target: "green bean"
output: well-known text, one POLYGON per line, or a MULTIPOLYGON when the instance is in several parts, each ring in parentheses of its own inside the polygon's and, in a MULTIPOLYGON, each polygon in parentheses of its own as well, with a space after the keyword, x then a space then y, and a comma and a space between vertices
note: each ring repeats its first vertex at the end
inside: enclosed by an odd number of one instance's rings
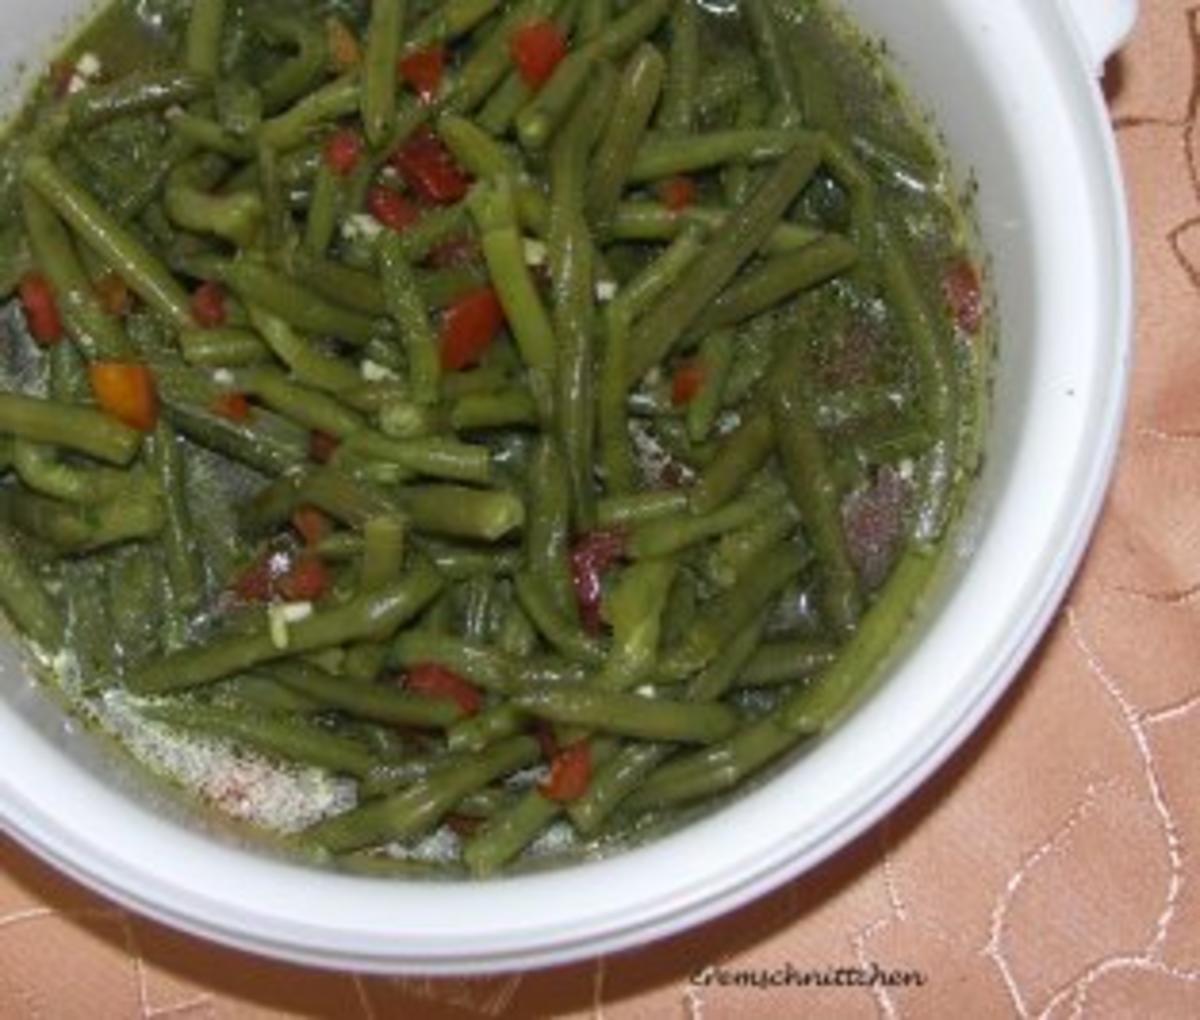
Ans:
POLYGON ((687 690, 687 699, 700 702, 717 701, 733 687, 761 644, 766 625, 766 614, 759 614, 738 631, 715 658, 690 681, 687 690))
POLYGON ((687 509, 688 497, 683 490, 672 489, 650 491, 609 498, 599 502, 597 509, 597 525, 601 528, 626 527, 645 523, 676 515, 687 509))
POLYGON ((321 709, 320 704, 307 696, 296 694, 269 677, 258 674, 246 674, 232 678, 217 685, 214 703, 222 705, 229 703, 271 713, 294 713, 301 716, 317 714, 321 709))
POLYGON ((774 511, 785 498, 783 490, 772 485, 763 487, 727 504, 715 511, 705 514, 684 513, 676 517, 667 517, 637 526, 632 532, 629 541, 629 554, 640 559, 672 555, 688 547, 745 526, 774 511))
POLYGON ((106 314, 95 293, 73 241, 55 213, 34 190, 26 186, 21 192, 24 220, 36 261, 51 282, 68 334, 88 360, 118 360, 127 356, 130 349, 129 341, 118 322, 106 314))
POLYGON ((176 168, 169 176, 164 194, 164 208, 169 218, 180 227, 195 233, 210 233, 243 247, 251 247, 255 242, 263 225, 265 213, 262 198, 251 192, 243 192, 215 195, 197 185, 194 164, 185 163, 176 168))
POLYGON ((857 630, 841 648, 836 659, 819 678, 799 689, 782 708, 782 722, 789 730, 806 735, 819 733, 832 725, 879 670, 881 661, 900 638, 904 629, 917 612, 919 596, 927 587, 938 561, 937 556, 915 544, 902 555, 887 582, 863 617, 857 630))
POLYGON ((324 707, 338 710, 353 717, 398 726, 410 726, 420 728, 447 728, 461 716, 461 711, 453 701, 408 693, 388 684, 350 682, 299 662, 288 662, 266 668, 265 673, 287 689, 310 698, 324 707))
POLYGON ((450 485, 409 486, 402 492, 401 503, 418 531, 457 538, 496 542, 524 526, 526 518, 525 505, 515 494, 502 491, 483 491, 450 485))
POLYGON ((282 760, 316 766, 333 772, 363 777, 369 774, 376 763, 373 754, 358 741, 335 734, 311 724, 299 722, 289 716, 195 704, 166 704, 150 705, 142 711, 149 720, 166 724, 176 729, 195 730, 212 738, 230 741, 282 760))
POLYGON ((757 90, 760 83, 758 69, 753 57, 740 52, 729 58, 717 61, 713 66, 707 68, 697 88, 696 99, 697 110, 702 118, 707 119, 724 112, 747 94, 757 90))
POLYGON ((596 685, 609 690, 628 690, 645 681, 651 673, 659 651, 663 615, 676 574, 676 564, 669 560, 644 560, 623 571, 606 602, 606 608, 613 630, 613 645, 596 685))
MULTIPOLYGON (((668 241, 678 236, 686 228, 693 225, 704 228, 712 234, 719 235, 725 232, 725 224, 731 213, 724 209, 701 206, 693 206, 677 213, 656 202, 623 202, 617 206, 611 228, 612 239, 620 241, 668 241)), ((769 253, 784 253, 810 244, 821 236, 820 230, 798 223, 781 222, 771 230, 760 250, 769 253)))
POLYGON ((142 693, 165 693, 200 686, 272 661, 365 639, 385 639, 429 604, 441 592, 442 582, 433 567, 420 565, 398 582, 379 592, 360 596, 341 606, 319 612, 286 628, 283 640, 264 632, 218 638, 204 645, 175 652, 134 673, 126 681, 132 690, 142 693))
POLYGON ((27 533, 43 540, 63 554, 81 554, 134 540, 155 537, 161 533, 166 520, 160 495, 150 486, 131 487, 128 492, 117 499, 89 506, 71 505, 28 493, 9 494, 7 506, 14 522, 27 533))
POLYGON ((413 272, 403 251, 403 244, 398 234, 390 233, 381 241, 378 250, 380 271, 383 278, 385 299, 402 337, 408 358, 413 399, 420 404, 432 405, 438 402, 441 367, 438 337, 431 324, 413 272))
POLYGON ((542 419, 549 420, 552 414, 558 343, 551 322, 526 263, 522 240, 518 229, 513 180, 503 177, 476 186, 468 200, 470 208, 482 235, 482 245, 494 285, 528 371, 530 388, 542 419))
POLYGON ((460 203, 425 211, 418 221, 396 236, 400 241, 399 247, 410 263, 417 263, 423 260, 442 243, 473 236, 473 226, 466 204, 460 203))
POLYGON ((431 540, 427 537, 421 537, 418 542, 419 547, 430 557, 443 575, 451 580, 461 580, 480 574, 495 575, 508 575, 518 568, 522 561, 522 555, 519 550, 512 548, 469 547, 431 540))
POLYGON ((534 763, 541 754, 537 742, 529 737, 517 737, 470 756, 453 757, 426 777, 399 793, 322 822, 302 833, 304 841, 332 852, 342 852, 366 846, 414 839, 429 832, 465 797, 501 778, 534 763))
POLYGON ((315 389, 336 393, 361 385, 361 376, 342 359, 322 351, 296 333, 285 320, 250 302, 247 306, 251 322, 272 351, 290 370, 297 382, 315 389))
POLYGON ((447 113, 438 119, 437 132, 458 162, 471 174, 480 178, 490 178, 519 175, 521 169, 520 160, 493 137, 474 123, 466 118, 447 113))
POLYGON ((4 522, 0 522, 0 603, 17 627, 47 655, 54 653, 63 644, 64 628, 60 613, 49 593, 22 550, 17 534, 4 522))
POLYGON ((526 793, 510 808, 491 820, 484 828, 467 842, 463 849, 463 860, 475 878, 483 878, 493 874, 521 853, 563 810, 562 805, 546 797, 536 788, 526 793))
POLYGON ((530 572, 543 582, 558 612, 569 619, 576 615, 576 602, 569 559, 569 547, 571 535, 570 488, 565 462, 553 437, 544 436, 538 441, 529 469, 529 518, 526 531, 526 556, 530 572))
POLYGON ((433 478, 483 485, 493 483, 494 475, 490 451, 484 446, 464 443, 452 438, 424 437, 400 440, 391 438, 372 432, 362 432, 349 439, 346 445, 347 450, 363 454, 371 458, 395 464, 411 472, 433 478))
POLYGON ((610 496, 620 496, 631 492, 635 488, 637 471, 631 441, 626 409, 628 391, 629 335, 632 328, 626 302, 614 301, 606 310, 604 316, 604 342, 602 350, 596 412, 600 449, 600 459, 606 491, 610 496))
POLYGON ((764 242, 770 231, 813 174, 820 158, 821 147, 811 141, 797 146, 779 162, 748 203, 730 215, 724 233, 708 247, 676 284, 635 329, 631 347, 634 353, 630 375, 631 381, 638 380, 670 351, 690 326, 699 319, 717 293, 764 242))
POLYGON ((469 114, 494 91, 512 65, 510 49, 513 33, 528 23, 553 17, 562 0, 525 0, 510 7, 480 43, 472 49, 452 85, 449 102, 454 110, 469 114))
POLYGON ((285 108, 299 98, 310 94, 324 79, 329 59, 327 36, 323 26, 294 15, 256 15, 252 19, 253 26, 270 41, 294 46, 295 54, 278 65, 258 86, 266 112, 273 113, 285 108))
POLYGON ((323 161, 319 168, 314 182, 306 219, 303 243, 305 251, 314 256, 322 257, 328 250, 337 230, 338 221, 343 209, 343 182, 338 173, 327 163, 323 161))
POLYGON ((828 668, 837 659, 838 651, 828 640, 802 638, 790 640, 772 642, 761 646, 746 664, 737 680, 737 687, 756 687, 789 684, 799 680, 809 680, 828 668))
POLYGON ((244 258, 235 261, 221 262, 208 266, 212 276, 229 285, 242 299, 271 313, 300 330, 333 337, 361 347, 380 332, 380 323, 369 315, 350 311, 314 293, 300 283, 258 262, 244 258))
POLYGON ((192 6, 185 40, 184 61, 186 67, 193 72, 215 78, 221 68, 221 44, 225 25, 227 0, 195 0, 192 6))
POLYGON ((552 667, 534 660, 509 654, 500 650, 465 641, 455 637, 423 631, 408 631, 400 636, 392 646, 390 664, 397 667, 410 667, 425 663, 435 663, 455 672, 482 688, 504 694, 517 690, 521 684, 548 679, 561 683, 570 672, 566 667, 552 667))
POLYGON ((685 743, 710 743, 725 739, 736 729, 737 714, 727 706, 712 704, 692 704, 627 693, 603 691, 582 686, 569 688, 547 685, 533 685, 513 696, 512 703, 531 715, 554 722, 645 740, 685 743))
POLYGON ((366 425, 359 416, 330 396, 313 389, 289 382, 283 374, 273 369, 251 367, 236 371, 234 386, 240 391, 254 396, 280 414, 307 428, 324 432, 334 437, 345 438, 364 429, 366 425))
POLYGON ((630 182, 648 182, 679 174, 698 173, 736 161, 755 163, 774 161, 785 156, 798 146, 810 147, 822 143, 823 136, 810 132, 793 130, 753 129, 735 129, 681 137, 655 139, 642 144, 629 170, 630 182))
POLYGON ((94 409, 14 394, 0 394, 0 432, 36 443, 42 443, 75 451, 120 466, 128 465, 140 449, 142 438, 137 431, 94 409))
POLYGON ((607 234, 628 176, 628 170, 641 144, 660 95, 666 71, 666 64, 661 54, 652 44, 644 43, 634 52, 624 68, 610 118, 592 163, 587 196, 587 209, 591 221, 601 236, 607 234))
POLYGON ((520 734, 528 728, 529 720, 522 712, 506 702, 502 702, 474 716, 461 720, 447 731, 447 746, 452 753, 477 752, 497 742, 520 734))
POLYGON ((287 513, 298 506, 309 505, 319 509, 352 528, 364 528, 369 521, 378 517, 395 515, 397 511, 394 498, 389 494, 350 477, 332 467, 325 467, 308 473, 298 479, 294 505, 287 513))
POLYGON ((735 586, 710 600, 682 638, 679 649, 671 653, 663 668, 668 674, 683 675, 702 669, 713 661, 721 652, 771 601, 775 596, 803 570, 809 558, 802 550, 791 544, 783 544, 763 550, 747 567, 735 586))
POLYGON ((837 235, 828 235, 790 254, 774 256, 725 290, 713 303, 705 317, 705 328, 716 329, 734 325, 763 312, 798 293, 816 286, 853 268, 858 258, 857 250, 851 242, 837 235))
POLYGON ((760 67, 774 101, 775 117, 784 127, 800 123, 803 101, 798 83, 793 72, 794 61, 789 59, 783 34, 770 0, 746 0, 742 7, 754 44, 760 67))
POLYGON ((922 465, 920 509, 912 531, 922 544, 930 546, 944 533, 953 509, 953 492, 960 442, 958 414, 959 386, 951 345, 945 326, 938 324, 920 291, 908 254, 901 246, 889 224, 880 230, 880 256, 885 292, 914 353, 918 368, 922 407, 935 440, 922 465))
MULTIPOLYGON (((748 160, 736 160, 729 165, 722 171, 722 187, 728 204, 735 207, 747 201, 752 193, 756 176, 748 160)), ((759 90, 747 92, 740 100, 733 128, 741 130, 761 128, 765 125, 769 108, 767 97, 759 90)))
POLYGON ((703 373, 700 389, 687 406, 687 420, 689 436, 694 443, 702 443, 708 439, 723 405, 724 390, 727 383, 735 354, 733 331, 718 329, 702 340, 698 358, 703 373))
POLYGON ((451 428, 458 432, 537 425, 537 409, 531 394, 525 387, 510 387, 491 393, 466 394, 455 401, 450 411, 449 420, 451 428))
POLYGON ((193 327, 188 297, 166 268, 86 192, 62 172, 48 157, 38 155, 28 158, 23 169, 24 179, 143 300, 179 328, 193 327))
POLYGON ((594 305, 595 252, 584 212, 584 181, 591 148, 608 109, 615 82, 611 68, 601 64, 590 92, 580 103, 570 124, 559 133, 551 150, 549 168, 552 210, 549 253, 554 327, 559 346, 556 400, 557 432, 570 483, 572 518, 578 531, 590 529, 594 515, 594 459, 596 415, 593 393, 595 316, 594 305))
POLYGON ((259 412, 250 421, 235 421, 212 410, 181 400, 165 398, 166 415, 174 427, 200 445, 268 474, 277 475, 302 464, 308 459, 309 435, 281 419, 259 412))
POLYGON ((794 534, 800 522, 799 512, 790 501, 784 501, 745 526, 727 533, 720 539, 708 558, 706 566, 709 577, 721 588, 732 587, 750 562, 766 548, 773 546, 794 534))
POLYGON ((387 306, 381 282, 374 273, 363 272, 334 261, 300 252, 293 255, 292 266, 297 281, 327 301, 333 302, 358 313, 376 318, 388 315, 387 306))
POLYGON ((692 491, 691 504, 694 512, 703 515, 711 513, 727 503, 765 464, 773 451, 775 440, 771 416, 764 412, 759 412, 744 420, 740 427, 723 441, 715 457, 697 481, 692 491))
POLYGON ((163 550, 173 603, 176 610, 188 615, 199 607, 204 595, 204 576, 198 548, 190 520, 190 512, 186 498, 186 461, 174 431, 167 423, 160 421, 153 437, 152 463, 163 497, 167 522, 163 534, 163 550))
POLYGON ((88 88, 71 97, 68 102, 68 112, 72 129, 81 132, 89 131, 110 122, 190 102, 209 93, 212 87, 211 76, 190 70, 169 69, 165 70, 139 70, 108 84, 88 88))
POLYGON ((382 143, 395 118, 397 82, 397 64, 400 47, 400 39, 407 7, 405 0, 375 0, 371 5, 365 49, 361 104, 362 118, 369 142, 376 147, 382 143))
POLYGON ((782 469, 794 502, 800 510, 806 532, 814 548, 822 573, 822 610, 830 624, 839 632, 847 635, 854 630, 862 611, 862 595, 857 571, 851 559, 841 516, 841 497, 830 470, 827 452, 813 420, 812 401, 806 378, 808 371, 801 338, 795 338, 791 352, 781 359, 771 390, 771 412, 782 469))
POLYGON ((769 716, 744 727, 731 737, 708 748, 664 765, 625 801, 625 807, 634 812, 650 809, 660 809, 714 795, 735 786, 748 776, 757 772, 795 745, 800 735, 784 727, 776 716, 769 716))
POLYGON ((599 665, 604 661, 605 653, 599 642, 582 633, 576 616, 563 613, 555 604, 552 592, 541 578, 523 571, 516 576, 516 592, 519 603, 537 629, 551 646, 569 659, 585 663, 599 665))
POLYGON ((620 58, 653 32, 675 0, 643 0, 609 23, 596 37, 582 47, 571 52, 557 67, 552 76, 517 117, 518 136, 524 148, 536 151, 545 148, 574 105, 598 61, 620 58))
POLYGON ((701 77, 701 60, 699 12, 697 6, 688 0, 676 4, 670 18, 671 33, 669 55, 669 71, 656 124, 659 131, 669 135, 683 135, 692 131, 696 117, 696 93, 701 77))
POLYGON ((407 35, 404 42, 404 52, 409 53, 451 40, 467 33, 494 12, 500 4, 500 0, 445 0, 433 8, 407 35))
POLYGON ((187 330, 180 333, 178 340, 181 353, 189 364, 201 367, 228 368, 251 366, 271 362, 272 351, 253 331, 237 328, 223 328, 208 330, 187 330))
POLYGON ((355 113, 359 105, 360 85, 358 72, 352 71, 306 96, 284 113, 263 123, 259 133, 260 142, 278 151, 287 151, 300 147, 324 124, 355 113))
POLYGON ((118 495, 130 485, 130 475, 123 471, 94 468, 84 469, 62 463, 53 447, 18 439, 13 445, 12 465, 24 485, 35 492, 71 503, 88 504, 107 501, 118 495))

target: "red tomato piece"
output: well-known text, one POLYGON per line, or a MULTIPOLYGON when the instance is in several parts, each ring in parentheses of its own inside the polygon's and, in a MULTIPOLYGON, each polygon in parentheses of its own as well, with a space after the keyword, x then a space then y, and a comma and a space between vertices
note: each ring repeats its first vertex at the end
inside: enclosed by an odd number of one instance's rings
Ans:
POLYGON ((269 601, 272 594, 274 579, 271 554, 265 551, 243 571, 235 580, 232 586, 234 593, 243 601, 256 603, 269 601))
POLYGON ((578 799, 586 793, 591 782, 592 770, 592 759, 590 741, 584 740, 563 749, 552 762, 549 776, 539 786, 539 790, 547 799, 560 803, 570 802, 578 799))
POLYGON ((414 666, 409 670, 404 686, 413 693, 426 697, 453 701, 466 716, 476 715, 482 707, 483 700, 479 690, 463 677, 437 664, 429 663, 414 666))
POLYGON ((64 331, 55 293, 52 285, 44 275, 38 272, 30 272, 23 277, 19 285, 19 294, 30 333, 37 342, 47 346, 53 345, 62 339, 64 331))
POLYGON ((220 284, 213 281, 209 281, 200 285, 193 293, 191 299, 191 313, 196 322, 201 328, 208 329, 217 328, 224 325, 228 315, 226 291, 220 284))
POLYGON ((332 521, 322 512, 312 507, 304 506, 296 510, 292 517, 292 526, 309 546, 317 545, 331 533, 333 529, 332 521))
POLYGON ((667 179, 661 182, 656 189, 662 203, 671 212, 679 213, 695 204, 698 192, 697 185, 692 178, 683 175, 679 175, 667 179))
POLYGON ((981 279, 977 269, 967 258, 960 258, 949 266, 942 279, 943 295, 959 329, 970 334, 978 333, 982 326, 984 310, 981 279))
POLYGON ((304 554, 298 558, 290 570, 278 579, 277 587, 280 594, 285 600, 303 602, 316 601, 324 595, 331 585, 332 579, 330 573, 323 560, 314 555, 304 554))
POLYGON ((213 410, 219 415, 235 422, 245 422, 251 417, 252 409, 249 401, 245 394, 234 392, 220 395, 214 402, 213 410))
POLYGON ((422 127, 392 155, 390 162, 401 174, 418 199, 429 204, 441 205, 457 203, 467 194, 471 180, 459 166, 450 152, 428 127, 422 127))
POLYGON ((567 53, 567 38, 554 22, 542 19, 529 22, 517 30, 510 39, 510 54, 524 82, 532 89, 539 89, 552 75, 567 53))
POLYGON ((363 141, 359 133, 351 129, 342 129, 330 135, 325 144, 323 151, 324 162, 333 173, 341 177, 348 177, 359 167, 364 151, 363 141))
POLYGON ((443 318, 440 345, 442 366, 445 370, 453 372, 461 371, 478 363, 505 324, 504 310, 493 288, 485 287, 469 293, 458 299, 446 312, 443 318))
POLYGON ((439 46, 427 49, 415 51, 402 59, 399 64, 399 70, 402 77, 423 103, 431 103, 440 90, 444 75, 446 54, 444 49, 439 46))
POLYGON ((693 401, 702 389, 706 375, 704 365, 696 359, 690 359, 681 363, 675 371, 672 382, 672 403, 676 406, 683 406, 693 401))
POLYGON ((158 421, 159 404, 153 375, 147 365, 131 362, 94 362, 89 367, 89 377, 93 391, 101 407, 112 416, 127 425, 144 432, 153 431, 158 421))
POLYGON ((601 614, 604 575, 616 565, 624 555, 627 547, 627 537, 624 532, 599 530, 586 535, 572 548, 570 556, 573 584, 583 626, 592 635, 600 633, 603 625, 601 614))
POLYGON ((371 188, 368 193, 367 206, 369 213, 387 228, 396 232, 402 232, 415 223, 420 217, 419 211, 411 201, 394 189, 379 185, 371 188))

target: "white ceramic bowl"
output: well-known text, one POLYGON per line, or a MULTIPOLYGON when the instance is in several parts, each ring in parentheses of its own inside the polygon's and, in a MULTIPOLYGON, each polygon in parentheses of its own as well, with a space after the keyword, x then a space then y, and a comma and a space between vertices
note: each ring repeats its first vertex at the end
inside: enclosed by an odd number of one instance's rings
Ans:
MULTIPOLYGON (((863 27, 885 38, 905 80, 943 127, 958 167, 978 175, 980 221, 999 297, 1001 330, 993 425, 985 468, 951 574, 886 683, 840 728, 766 785, 676 835, 613 859, 536 876, 462 885, 385 882, 320 873, 261 857, 215 841, 139 786, 139 780, 85 736, 24 676, 13 649, 0 648, 0 818, 9 834, 64 871, 127 906, 199 935, 265 954, 329 967, 388 972, 484 972, 556 963, 639 944, 718 915, 773 889, 833 853, 896 805, 962 742, 1004 690, 1045 627, 1081 555, 1107 486, 1122 414, 1131 345, 1131 259, 1120 176, 1094 71, 1133 23, 1135 0, 844 0, 863 27)), ((42 53, 67 21, 90 6, 86 0, 0 6, 0 76, 42 53)))

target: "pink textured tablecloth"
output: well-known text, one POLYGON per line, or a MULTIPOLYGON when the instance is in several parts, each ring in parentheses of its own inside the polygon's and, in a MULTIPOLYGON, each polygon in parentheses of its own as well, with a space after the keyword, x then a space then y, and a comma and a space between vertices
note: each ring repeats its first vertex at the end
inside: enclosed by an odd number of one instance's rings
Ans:
POLYGON ((661 945, 556 971, 478 981, 388 980, 308 972, 215 948, 129 915, 62 878, 9 843, 0 844, 0 1018, 258 1018, 302 1015, 339 1018, 592 1016, 609 1018, 811 1016, 1200 1017, 1200 518, 1195 501, 1200 494, 1200 154, 1196 138, 1200 83, 1200 9, 1182 0, 1145 0, 1137 37, 1109 71, 1109 94, 1130 189, 1139 276, 1139 356, 1119 473, 1090 556, 1048 636, 1011 695, 951 765, 891 819, 820 870, 728 918, 661 945), (919 972, 925 983, 906 987, 759 988, 694 983, 690 978, 704 964, 757 971, 791 965, 800 971, 855 966, 919 972))

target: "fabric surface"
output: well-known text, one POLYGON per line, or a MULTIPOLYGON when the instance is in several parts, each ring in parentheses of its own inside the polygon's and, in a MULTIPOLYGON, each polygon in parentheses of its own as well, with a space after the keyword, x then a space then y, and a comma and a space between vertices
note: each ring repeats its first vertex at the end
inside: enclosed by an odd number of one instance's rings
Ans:
POLYGON ((1200 164, 1196 135, 1200 85, 1200 11, 1184 0, 1145 0, 1136 38, 1110 70, 1107 86, 1129 184, 1137 249, 1139 353, 1119 473, 1092 550, 1052 629, 1009 697, 948 768, 892 818, 824 867, 744 910, 677 939, 630 954, 549 972, 477 981, 385 980, 308 972, 214 948, 125 913, 59 876, 9 843, 0 842, 0 1018, 68 1018, 463 1017, 602 1016, 611 1018, 808 1016, 853 1017, 1001 1016, 1200 1017, 1200 679, 1200 527, 1192 501, 1200 492, 1200 164), (791 965, 797 975, 859 966, 873 985, 763 988, 719 983, 739 972, 770 972, 791 965), (889 988, 877 979, 884 972, 901 983, 889 988), (725 968, 693 979, 703 965, 725 968))

